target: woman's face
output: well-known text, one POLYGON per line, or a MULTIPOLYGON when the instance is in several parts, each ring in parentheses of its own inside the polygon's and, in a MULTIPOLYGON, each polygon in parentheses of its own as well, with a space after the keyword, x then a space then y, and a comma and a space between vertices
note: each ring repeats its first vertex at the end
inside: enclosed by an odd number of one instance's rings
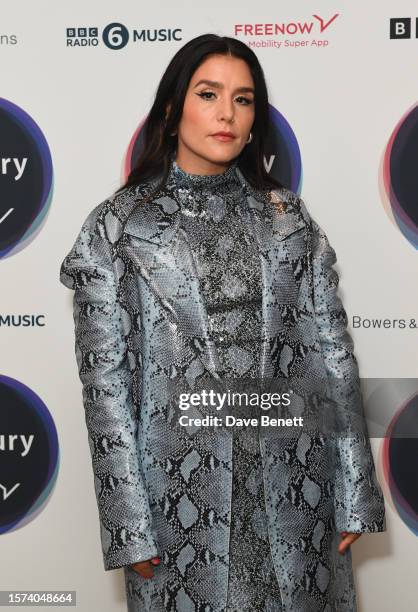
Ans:
POLYGON ((245 146, 254 121, 254 83, 249 68, 245 61, 238 58, 216 54, 209 57, 200 65, 191 78, 184 102, 182 115, 178 128, 177 162, 186 172, 208 174, 223 171, 235 157, 237 157, 245 146), (213 136, 218 132, 232 132, 233 138, 224 138, 213 136))

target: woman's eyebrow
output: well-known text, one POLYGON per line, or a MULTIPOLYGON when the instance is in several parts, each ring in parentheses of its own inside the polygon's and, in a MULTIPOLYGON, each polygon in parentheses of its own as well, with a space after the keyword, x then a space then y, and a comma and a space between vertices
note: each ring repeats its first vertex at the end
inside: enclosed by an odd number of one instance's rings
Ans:
MULTIPOLYGON (((202 84, 206 84, 215 88, 217 88, 221 89, 225 86, 223 84, 219 82, 206 79, 202 79, 193 86, 196 87, 202 84)), ((248 86, 240 87, 235 89, 236 92, 249 92, 254 93, 254 88, 248 86)))

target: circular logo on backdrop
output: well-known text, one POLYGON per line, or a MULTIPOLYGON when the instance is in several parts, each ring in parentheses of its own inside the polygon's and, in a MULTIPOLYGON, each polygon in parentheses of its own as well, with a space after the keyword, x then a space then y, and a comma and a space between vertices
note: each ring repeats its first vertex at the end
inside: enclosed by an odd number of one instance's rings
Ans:
POLYGON ((129 33, 127 28, 121 23, 113 22, 108 25, 104 28, 102 36, 104 44, 111 49, 118 50, 126 46, 129 40, 129 33))
POLYGON ((418 157, 418 105, 414 104, 404 115, 393 130, 385 151, 383 166, 383 180, 387 201, 387 212, 404 236, 414 247, 418 249, 418 175, 416 166, 418 157))
MULTIPOLYGON (((270 104, 269 110, 270 120, 270 127, 266 147, 267 154, 264 161, 267 172, 282 183, 285 186, 296 193, 300 193, 301 186, 302 172, 300 151, 296 137, 291 127, 283 115, 270 104)), ((143 132, 146 122, 145 118, 135 132, 129 144, 125 159, 124 168, 124 180, 127 180, 129 174, 136 164, 140 152, 143 146, 143 132)))
POLYGON ((17 253, 31 241, 39 230, 49 208, 52 194, 52 163, 50 151, 44 135, 31 117, 21 108, 4 98, 0 98, 1 167, 0 180, 0 257, 5 257, 17 253))
POLYGON ((418 394, 414 394, 396 414, 392 419, 383 442, 382 456, 386 483, 390 491, 392 501, 400 517, 416 536, 418 533, 418 492, 416 484, 416 459, 418 455, 418 394))
POLYGON ((44 403, 31 389, 15 379, 0 375, 0 403, 1 407, 0 420, 0 533, 8 532, 23 526, 35 518, 43 509, 51 492, 57 477, 59 453, 57 431, 51 415, 44 403))

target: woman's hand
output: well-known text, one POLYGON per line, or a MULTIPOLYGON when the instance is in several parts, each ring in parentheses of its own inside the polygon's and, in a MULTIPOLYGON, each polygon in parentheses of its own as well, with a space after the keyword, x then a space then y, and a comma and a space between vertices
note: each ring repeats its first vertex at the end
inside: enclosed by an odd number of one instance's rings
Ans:
POLYGON ((129 566, 144 578, 150 578, 154 576, 154 571, 152 565, 158 565, 161 561, 160 557, 154 557, 148 560, 134 563, 129 566))
POLYGON ((350 547, 353 542, 359 538, 362 534, 363 533, 352 533, 344 531, 345 532, 341 532, 341 535, 342 539, 338 546, 338 550, 341 554, 345 552, 348 547, 350 547))

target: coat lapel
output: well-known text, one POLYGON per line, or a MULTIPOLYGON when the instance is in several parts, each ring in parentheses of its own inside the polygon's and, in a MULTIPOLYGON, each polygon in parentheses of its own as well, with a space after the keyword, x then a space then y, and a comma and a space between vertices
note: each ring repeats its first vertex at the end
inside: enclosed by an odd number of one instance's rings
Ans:
POLYGON ((125 239, 124 249, 134 263, 139 273, 143 277, 157 297, 166 316, 184 337, 188 338, 194 351, 205 367, 218 382, 222 382, 219 360, 215 345, 210 338, 208 315, 201 291, 194 257, 186 234, 181 223, 182 214, 177 203, 173 198, 163 195, 144 207, 137 207, 129 217, 124 229, 125 239))
MULTIPOLYGON (((181 334, 189 339, 193 349, 205 367, 220 384, 224 382, 220 373, 220 362, 214 342, 210 338, 208 314, 200 287, 193 251, 181 223, 182 215, 179 204, 172 198, 164 194, 143 206, 137 206, 127 219, 124 230, 124 249, 144 279, 158 298, 164 313, 181 334)), ((237 169, 238 175, 244 187, 248 213, 246 217, 257 244, 260 256, 262 273, 262 336, 260 346, 260 379, 272 378, 275 369, 272 357, 272 343, 283 325, 277 305, 278 274, 287 274, 277 268, 277 252, 282 241, 304 225, 304 221, 288 208, 288 203, 280 199, 275 191, 271 192, 271 200, 250 186, 241 172, 237 169)), ((294 282, 294 278, 283 279, 285 285, 294 282)))
POLYGON ((265 194, 252 188, 238 169, 237 171, 246 191, 246 198, 249 214, 249 222, 259 250, 262 274, 262 327, 260 345, 260 379, 271 381, 277 369, 274 356, 274 346, 278 333, 284 329, 285 325, 283 321, 277 304, 282 301, 284 292, 297 299, 297 287, 294 273, 291 268, 280 265, 282 256, 285 251, 286 239, 298 230, 306 226, 305 222, 289 204, 285 197, 281 198, 276 190, 270 190, 270 198, 265 194))

